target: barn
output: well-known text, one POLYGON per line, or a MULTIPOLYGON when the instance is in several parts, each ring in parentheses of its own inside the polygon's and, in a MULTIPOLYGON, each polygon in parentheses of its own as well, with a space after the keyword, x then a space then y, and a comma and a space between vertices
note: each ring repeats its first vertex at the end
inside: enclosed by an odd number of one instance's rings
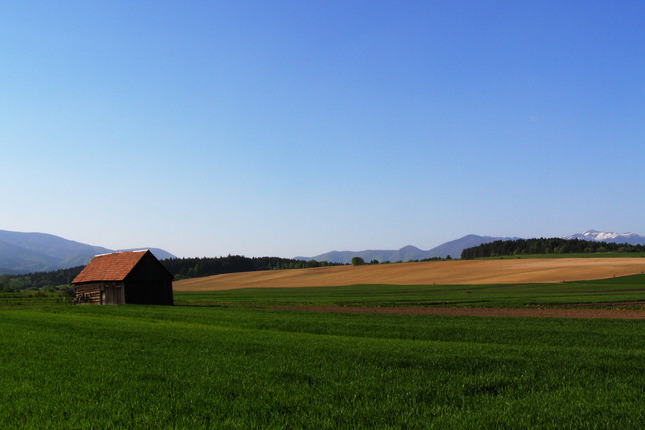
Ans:
POLYGON ((71 283, 75 288, 75 300, 100 304, 148 304, 173 305, 172 280, 173 276, 148 249, 141 251, 119 252, 95 256, 71 283))

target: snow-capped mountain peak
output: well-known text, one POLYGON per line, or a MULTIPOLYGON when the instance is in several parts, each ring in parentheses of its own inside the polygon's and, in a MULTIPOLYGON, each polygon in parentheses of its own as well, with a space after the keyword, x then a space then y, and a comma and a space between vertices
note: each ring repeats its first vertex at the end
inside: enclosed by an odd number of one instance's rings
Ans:
POLYGON ((645 237, 632 233, 625 233, 603 232, 593 230, 589 230, 584 232, 565 237, 565 239, 577 239, 591 241, 619 243, 640 244, 645 244, 645 237))

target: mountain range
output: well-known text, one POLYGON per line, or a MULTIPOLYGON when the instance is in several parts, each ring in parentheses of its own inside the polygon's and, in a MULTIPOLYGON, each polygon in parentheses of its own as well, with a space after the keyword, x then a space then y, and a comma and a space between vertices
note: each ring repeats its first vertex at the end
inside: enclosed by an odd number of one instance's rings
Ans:
MULTIPOLYGON (((44 233, 25 233, 0 230, 0 274, 16 274, 55 270, 83 265, 87 264, 94 255, 115 252, 107 248, 85 244, 44 233)), ((518 237, 495 237, 470 234, 458 239, 448 242, 426 251, 411 245, 395 250, 333 251, 311 257, 295 257, 295 259, 307 261, 312 260, 349 264, 353 257, 360 257, 367 262, 375 260, 382 262, 388 261, 392 262, 452 257, 459 258, 464 249, 499 240, 514 240, 518 237)), ((645 245, 645 237, 634 233, 617 233, 589 230, 582 233, 566 236, 565 239, 576 239, 594 241, 645 245)), ((158 259, 175 258, 174 255, 162 249, 141 247, 136 249, 149 249, 158 259)), ((128 251, 133 249, 121 249, 115 251, 128 251)))
POLYGON ((368 262, 375 260, 382 262, 388 261, 392 262, 416 260, 420 260, 434 258, 445 258, 449 256, 452 258, 460 258, 463 249, 498 240, 512 240, 518 238, 482 236, 471 234, 455 240, 450 241, 429 250, 422 250, 414 246, 409 245, 397 250, 374 250, 352 251, 333 251, 312 257, 295 257, 295 259, 308 261, 309 260, 326 261, 336 263, 349 264, 353 257, 359 257, 368 262))
MULTIPOLYGON (((116 251, 98 246, 94 246, 62 238, 54 235, 42 233, 28 233, 0 230, 0 274, 16 274, 43 271, 49 271, 78 266, 87 264, 94 255, 114 252, 116 251)), ((154 248, 148 248, 158 259, 175 258, 172 254, 162 249, 154 248)), ((117 251, 129 251, 123 249, 117 251)))
MULTIPOLYGON (((481 236, 470 234, 458 239, 448 242, 426 251, 410 245, 397 250, 374 250, 352 251, 332 251, 312 257, 295 257, 295 259, 325 261, 344 264, 350 264, 353 257, 359 257, 368 262, 375 260, 382 262, 386 261, 395 262, 399 261, 420 260, 432 258, 445 258, 449 255, 453 258, 460 258, 461 254, 464 249, 499 240, 511 240, 520 239, 516 237, 501 237, 481 236)), ((640 244, 645 245, 645 237, 632 233, 622 233, 602 232, 594 230, 590 230, 565 237, 565 239, 573 239, 630 244, 635 245, 640 244)))

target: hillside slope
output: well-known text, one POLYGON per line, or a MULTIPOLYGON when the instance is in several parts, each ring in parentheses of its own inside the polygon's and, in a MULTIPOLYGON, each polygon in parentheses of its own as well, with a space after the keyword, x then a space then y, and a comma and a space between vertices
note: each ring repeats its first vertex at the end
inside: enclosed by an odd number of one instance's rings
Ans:
MULTIPOLYGON (((94 255, 115 252, 103 247, 90 245, 62 238, 51 234, 28 232, 19 232, 0 230, 0 274, 14 274, 58 270, 87 264, 94 255)), ((150 251, 159 259, 175 257, 164 250, 154 248, 150 251)))

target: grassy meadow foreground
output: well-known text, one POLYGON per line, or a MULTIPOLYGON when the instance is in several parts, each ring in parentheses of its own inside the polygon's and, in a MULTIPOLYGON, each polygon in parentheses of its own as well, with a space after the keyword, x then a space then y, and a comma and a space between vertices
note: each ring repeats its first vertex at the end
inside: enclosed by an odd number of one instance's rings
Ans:
POLYGON ((620 300, 622 308, 641 309, 645 291, 645 274, 620 278, 548 284, 444 285, 353 285, 337 287, 236 289, 225 291, 177 291, 173 307, 127 305, 123 306, 69 305, 55 298, 0 295, 0 420, 4 428, 505 428, 643 428, 645 424, 645 335, 645 320, 456 317, 428 315, 321 313, 270 309, 275 306, 316 304, 346 306, 566 307, 576 305, 603 307, 620 300))
POLYGON ((482 318, 399 315, 331 314, 218 307, 174 307, 130 306, 60 306, 0 310, 0 359, 4 365, 0 368, 0 420, 5 428, 330 428, 366 427, 377 428, 469 428, 486 427, 525 428, 642 428, 645 418, 642 402, 645 389, 645 342, 643 321, 482 318))

